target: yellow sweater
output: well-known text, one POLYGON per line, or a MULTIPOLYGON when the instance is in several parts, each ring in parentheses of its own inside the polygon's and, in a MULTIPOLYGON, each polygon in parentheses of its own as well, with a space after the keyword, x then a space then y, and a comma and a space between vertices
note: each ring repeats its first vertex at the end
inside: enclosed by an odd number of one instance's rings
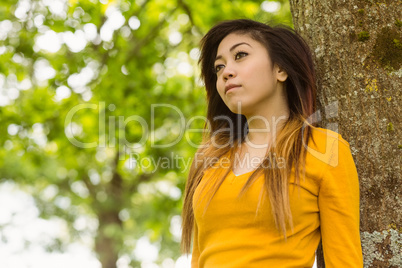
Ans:
POLYGON ((269 198, 263 198, 257 217, 255 214, 264 178, 261 174, 241 199, 236 199, 251 172, 237 176, 231 171, 212 199, 204 215, 203 214, 209 196, 197 203, 198 198, 204 197, 217 177, 212 175, 215 170, 220 174, 226 170, 222 166, 229 166, 223 163, 219 168, 214 167, 207 170, 195 192, 193 202, 195 220, 192 259, 192 268, 198 267, 213 268, 312 267, 318 243, 322 239, 326 268, 355 267, 363 267, 359 227, 359 184, 355 166, 348 143, 337 133, 320 128, 312 131, 316 144, 309 142, 309 151, 306 157, 306 177, 301 182, 300 194, 295 186, 293 172, 290 181, 290 202, 294 227, 293 233, 288 229, 286 242, 276 228, 270 209, 269 198), (200 189, 205 183, 207 187, 201 193, 200 189))

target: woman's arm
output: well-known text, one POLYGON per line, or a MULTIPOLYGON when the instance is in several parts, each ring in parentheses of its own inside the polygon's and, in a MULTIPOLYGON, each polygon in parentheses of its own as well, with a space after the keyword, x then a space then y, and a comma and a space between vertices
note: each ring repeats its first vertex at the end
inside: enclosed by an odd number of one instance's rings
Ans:
POLYGON ((359 211, 359 183, 356 168, 350 150, 349 145, 339 134, 339 141, 335 140, 332 149, 332 156, 323 174, 319 192, 318 200, 320 212, 320 221, 325 264, 327 268, 336 267, 336 268, 345 267, 351 268, 358 267, 363 267, 363 262, 359 226, 360 222, 359 211))

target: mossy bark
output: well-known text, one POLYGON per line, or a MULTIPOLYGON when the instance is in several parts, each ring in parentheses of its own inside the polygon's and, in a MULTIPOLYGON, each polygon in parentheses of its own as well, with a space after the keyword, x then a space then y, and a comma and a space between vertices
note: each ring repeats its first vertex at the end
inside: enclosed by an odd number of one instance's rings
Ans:
MULTIPOLYGON (((358 171, 360 181, 361 213, 361 228, 364 263, 364 267, 401 267, 402 263, 400 254, 401 246, 402 199, 401 194, 401 126, 402 50, 401 16, 402 12, 402 1, 381 1, 359 0, 342 1, 328 0, 290 0, 292 15, 295 28, 306 40, 313 52, 317 70, 318 86, 318 101, 322 116, 321 126, 326 127, 331 124, 337 126, 340 134, 349 142, 358 171), (325 114, 325 107, 337 101, 338 108, 337 116, 325 114)), ((324 267, 323 258, 319 257, 319 267, 324 267)))

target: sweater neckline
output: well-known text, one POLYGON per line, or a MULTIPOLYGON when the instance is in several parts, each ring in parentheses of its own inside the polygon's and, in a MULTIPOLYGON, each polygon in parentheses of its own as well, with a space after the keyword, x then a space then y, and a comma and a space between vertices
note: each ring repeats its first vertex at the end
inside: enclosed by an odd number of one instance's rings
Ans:
POLYGON ((235 174, 231 168, 231 173, 236 177, 240 177, 254 172, 255 170, 250 171, 245 173, 239 174, 235 174))

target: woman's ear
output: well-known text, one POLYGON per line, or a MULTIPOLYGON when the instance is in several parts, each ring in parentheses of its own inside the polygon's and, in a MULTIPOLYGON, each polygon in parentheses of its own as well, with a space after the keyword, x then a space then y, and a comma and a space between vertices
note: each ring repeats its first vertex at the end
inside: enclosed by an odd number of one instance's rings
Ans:
POLYGON ((282 82, 286 81, 286 80, 288 76, 287 72, 283 69, 277 65, 275 66, 275 70, 277 77, 278 81, 282 82))

